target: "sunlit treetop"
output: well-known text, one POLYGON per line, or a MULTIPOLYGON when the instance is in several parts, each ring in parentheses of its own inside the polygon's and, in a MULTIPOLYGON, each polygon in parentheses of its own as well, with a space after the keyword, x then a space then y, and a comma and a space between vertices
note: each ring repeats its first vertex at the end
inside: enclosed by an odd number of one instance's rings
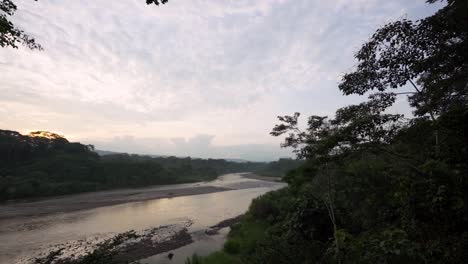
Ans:
POLYGON ((53 140, 56 139, 64 139, 64 137, 63 136, 52 132, 46 131, 33 131, 35 132, 31 132, 27 135, 30 137, 37 138, 44 138, 53 140))

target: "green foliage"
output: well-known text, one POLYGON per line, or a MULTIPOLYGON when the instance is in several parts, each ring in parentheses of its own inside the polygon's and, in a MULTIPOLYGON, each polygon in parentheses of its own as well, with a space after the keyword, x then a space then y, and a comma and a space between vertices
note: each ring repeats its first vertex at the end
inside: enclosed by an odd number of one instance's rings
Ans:
MULTIPOLYGON (((223 250, 206 257, 193 256, 187 263, 463 263, 467 260, 468 236, 467 194, 468 156, 468 2, 463 0, 448 0, 446 6, 430 17, 417 21, 403 20, 390 23, 378 29, 356 54, 358 65, 354 71, 345 74, 339 88, 345 94, 368 95, 368 101, 338 109, 333 117, 315 116, 309 117, 306 129, 301 131, 299 124, 300 113, 278 117, 281 123, 273 128, 272 136, 287 135, 281 147, 292 147, 299 158, 305 160, 301 167, 286 174, 283 179, 289 183, 289 187, 261 196, 253 201, 244 219, 232 228, 223 250), (415 115, 409 119, 387 112, 401 94, 406 94, 415 115), (399 93, 394 90, 408 86, 415 90, 399 93)), ((238 166, 222 161, 203 161, 188 159, 156 159, 138 156, 120 155, 99 158, 85 146, 71 143, 58 136, 52 135, 50 140, 26 138, 12 131, 1 131, 0 185, 2 198, 34 195, 38 189, 45 191, 56 188, 70 192, 81 191, 72 188, 105 188, 118 186, 188 181, 232 170, 238 166)), ((269 168, 260 166, 253 169, 267 171, 282 163, 280 161, 269 168)), ((161 1, 147 1, 157 4, 161 1)))
POLYGON ((271 223, 275 223, 284 219, 290 210, 290 206, 295 202, 295 199, 291 196, 291 192, 289 188, 285 188, 272 192, 270 192, 254 199, 251 204, 249 208, 248 215, 255 219, 257 219, 271 223))
POLYGON ((19 43, 25 45, 31 49, 37 49, 41 50, 43 48, 38 44, 36 43, 34 39, 19 29, 10 21, 10 17, 16 12, 17 6, 10 0, 0 0, 0 47, 7 47, 18 48, 19 43))
POLYGON ((432 116, 445 111, 449 105, 456 104, 466 105, 468 73, 467 53, 468 43, 468 17, 467 13, 468 5, 465 0, 453 0, 434 15, 418 21, 403 20, 390 23, 377 30, 369 41, 365 43, 355 56, 359 62, 355 71, 344 75, 343 80, 339 87, 345 94, 362 94, 373 90, 384 91, 401 87, 410 84, 414 89, 409 98, 411 106, 415 107, 415 115, 422 116, 428 114, 432 116))
POLYGON ((93 146, 70 142, 62 136, 50 132, 38 131, 25 136, 15 131, 0 130, 0 200, 57 195, 116 188, 136 187, 161 184, 171 184, 212 180, 224 173, 252 171, 262 170, 270 165, 266 163, 259 163, 247 162, 243 163, 231 162, 220 159, 200 159, 169 157, 156 157, 122 154, 105 155, 101 157, 96 154, 93 146))
POLYGON ((281 158, 277 161, 269 162, 269 163, 255 171, 252 171, 255 173, 262 176, 275 177, 284 177, 287 173, 296 169, 304 162, 303 160, 286 158, 281 158))
POLYGON ((224 245, 224 251, 228 252, 227 253, 235 255, 236 254, 240 253, 240 250, 241 246, 239 241, 238 240, 230 239, 224 245))
POLYGON ((232 255, 226 253, 222 251, 219 251, 205 257, 200 257, 195 254, 190 258, 186 260, 185 264, 217 264, 221 263, 226 264, 239 264, 244 263, 239 260, 239 259, 232 255))
POLYGON ((240 226, 248 226, 259 221, 266 223, 262 235, 254 235, 255 239, 240 235, 238 227, 233 228, 224 252, 237 257, 246 263, 466 263, 468 240, 467 190, 468 160, 468 91, 467 42, 468 22, 467 1, 452 0, 433 16, 415 22, 406 20, 391 23, 379 29, 355 56, 359 62, 355 71, 345 75, 339 87, 345 94, 365 94, 377 90, 365 102, 338 109, 334 117, 310 116, 305 130, 299 129, 299 114, 278 117, 281 123, 273 128, 272 136, 287 135, 282 147, 293 147, 298 157, 306 159, 305 164, 283 177, 290 184, 287 188, 267 194, 254 200, 240 226), (415 92, 406 92, 416 117, 408 119, 387 112, 388 107, 392 106, 399 94, 389 91, 409 84, 414 88, 415 92))

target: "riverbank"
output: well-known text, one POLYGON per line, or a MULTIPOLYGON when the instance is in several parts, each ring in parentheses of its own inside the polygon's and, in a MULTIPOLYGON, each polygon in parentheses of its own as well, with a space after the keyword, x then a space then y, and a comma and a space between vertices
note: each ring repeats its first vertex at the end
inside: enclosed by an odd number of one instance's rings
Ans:
POLYGON ((103 191, 74 195, 70 195, 54 198, 34 201, 22 202, 14 202, 0 205, 0 220, 21 217, 37 216, 58 213, 69 212, 119 204, 133 202, 175 197, 188 196, 218 192, 227 191, 232 189, 213 186, 190 186, 186 188, 173 188, 162 186, 149 187, 150 188, 116 190, 112 191, 103 191))
MULTIPOLYGON (((173 258, 177 252, 172 251, 187 245, 194 243, 199 232, 189 233, 188 229, 194 222, 188 221, 183 224, 163 226, 148 229, 136 232, 132 230, 109 237, 105 238, 101 237, 95 237, 84 240, 72 241, 62 244, 55 245, 48 250, 31 259, 23 259, 20 263, 43 263, 66 264, 105 263, 111 264, 140 263, 136 261, 159 254, 168 254, 163 256, 169 260, 173 258)), ((207 236, 213 236, 218 235, 219 230, 225 228, 230 227, 241 220, 242 214, 235 217, 223 220, 201 232, 207 236)))
POLYGON ((263 176, 253 173, 242 173, 241 176, 245 178, 257 180, 263 181, 276 182, 281 182, 281 177, 275 177, 263 176))
MULTIPOLYGON (((160 185, 143 188, 113 190, 93 192, 73 195, 69 195, 45 199, 28 201, 16 201, 8 203, 0 204, 0 221, 20 217, 38 216, 56 213, 63 213, 89 209, 126 203, 158 199, 197 195, 233 190, 239 188, 229 188, 217 186, 211 186, 204 182, 198 183, 174 185, 160 185)), ((245 178, 270 182, 278 182, 279 178, 261 176, 251 173, 243 173, 239 175, 245 178)))
MULTIPOLYGON (((0 244, 0 263, 18 263, 18 259, 37 257, 40 252, 47 252, 55 245, 66 244, 71 241, 86 240, 96 238, 100 241, 132 230, 150 230, 155 227, 180 225, 188 221, 192 222, 187 232, 192 235, 196 232, 194 240, 199 242, 191 243, 176 250, 178 257, 189 256, 196 252, 209 254, 217 246, 222 246, 228 228, 224 227, 226 222, 216 227, 219 232, 210 228, 226 219, 243 214, 248 208, 253 199, 269 191, 284 187, 284 183, 269 182, 250 179, 238 174, 226 174, 213 181, 199 183, 149 187, 144 189, 131 189, 74 195, 39 201, 34 201, 2 205, 0 209, 0 214, 4 216, 0 221, 0 241, 5 242, 0 244), (156 195, 165 199, 150 199, 156 195), (108 203, 114 204, 107 206, 99 206, 108 203), (90 208, 81 210, 76 208, 90 208)), ((149 263, 165 263, 166 258, 159 253, 158 261, 149 263)))

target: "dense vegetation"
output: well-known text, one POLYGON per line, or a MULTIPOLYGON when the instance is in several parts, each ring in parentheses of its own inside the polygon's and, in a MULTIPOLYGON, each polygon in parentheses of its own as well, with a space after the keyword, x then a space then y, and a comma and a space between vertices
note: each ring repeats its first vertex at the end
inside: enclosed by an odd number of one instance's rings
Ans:
POLYGON ((301 166, 304 162, 303 160, 294 159, 286 158, 281 158, 277 161, 274 161, 270 162, 264 166, 259 167, 252 171, 259 175, 263 176, 274 177, 282 177, 286 175, 289 171, 296 169, 301 166))
POLYGON ((287 188, 267 194, 254 200, 242 222, 233 228, 223 250, 207 257, 194 257, 187 263, 466 263, 468 256, 468 198, 467 193, 468 155, 468 1, 449 0, 446 6, 434 15, 418 21, 403 20, 387 24, 378 30, 356 55, 358 62, 356 70, 344 76, 339 88, 345 94, 369 95, 368 101, 339 109, 333 118, 310 116, 306 131, 299 130, 298 115, 278 117, 282 123, 274 127, 272 134, 276 136, 289 133, 283 146, 293 147, 299 157, 306 159, 306 163, 299 169, 290 173, 284 179, 290 184, 287 188), (387 112, 401 94, 407 95, 409 103, 414 110, 412 118, 387 112))
MULTIPOLYGON (((169 157, 157 157, 123 154, 116 154, 100 156, 95 152, 93 146, 70 142, 62 136, 53 133, 40 131, 24 135, 14 131, 0 130, 0 200, 65 194, 114 188, 146 186, 157 184, 168 184, 211 180, 223 173, 253 171, 263 171, 270 167, 270 163, 238 162, 231 162, 221 159, 200 159, 169 157)), ((283 160, 280 165, 290 168, 290 164, 296 164, 291 160, 283 160)))

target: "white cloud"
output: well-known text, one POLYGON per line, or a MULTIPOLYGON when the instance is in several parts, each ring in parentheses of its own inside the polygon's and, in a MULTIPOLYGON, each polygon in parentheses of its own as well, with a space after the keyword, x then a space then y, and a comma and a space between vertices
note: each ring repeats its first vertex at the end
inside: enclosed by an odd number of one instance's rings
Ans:
MULTIPOLYGON (((337 0, 333 1, 303 0, 172 1, 161 7, 147 6, 144 0, 113 1, 105 0, 44 0, 38 1, 18 0, 19 9, 13 20, 44 45, 45 51, 0 49, 1 94, 0 127, 17 130, 40 129, 58 131, 77 140, 110 140, 123 135, 131 135, 137 143, 142 138, 162 138, 166 141, 172 138, 190 139, 198 135, 211 135, 209 151, 215 152, 215 147, 258 144, 274 147, 279 151, 279 140, 268 135, 277 115, 298 111, 306 113, 331 114, 338 107, 360 99, 342 97, 336 87, 342 73, 350 69, 354 62, 352 56, 359 46, 378 26, 407 14, 411 18, 425 16, 436 9, 418 0, 337 0)), ((232 155, 245 155, 245 151, 253 153, 255 149, 231 147, 232 155)), ((130 147, 129 140, 111 144, 117 148, 130 147)))

